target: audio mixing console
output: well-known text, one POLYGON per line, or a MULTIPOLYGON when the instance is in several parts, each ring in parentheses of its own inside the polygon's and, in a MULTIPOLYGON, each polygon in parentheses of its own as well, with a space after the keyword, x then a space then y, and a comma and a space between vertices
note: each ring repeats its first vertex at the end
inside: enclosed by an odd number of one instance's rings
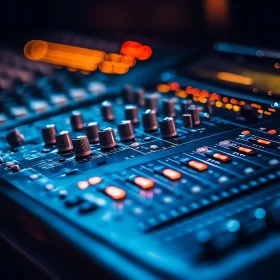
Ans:
POLYGON ((162 80, 154 81, 154 85, 138 82, 130 86, 114 81, 111 76, 99 73, 87 76, 63 70, 57 70, 46 64, 28 61, 12 53, 2 52, 0 132, 1 222, 1 235, 15 244, 26 254, 35 259, 50 274, 63 279, 93 279, 96 270, 104 278, 156 279, 226 279, 246 277, 246 271, 250 268, 251 278, 260 276, 261 261, 279 252, 280 206, 280 191, 278 183, 280 176, 280 126, 276 98, 260 95, 253 95, 243 90, 196 79, 180 71, 161 71, 162 80), (176 80, 185 91, 177 89, 163 93, 155 92, 155 83, 174 85, 176 80))

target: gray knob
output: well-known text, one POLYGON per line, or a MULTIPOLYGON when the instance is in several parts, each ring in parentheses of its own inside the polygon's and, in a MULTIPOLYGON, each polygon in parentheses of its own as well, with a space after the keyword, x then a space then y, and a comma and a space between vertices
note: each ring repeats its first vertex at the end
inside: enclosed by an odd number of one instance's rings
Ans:
POLYGON ((138 115, 138 110, 137 106, 133 105, 126 105, 125 108, 125 119, 127 120, 131 120, 133 124, 137 124, 139 122, 138 115))
POLYGON ((6 139, 7 141, 12 147, 16 147, 22 145, 24 141, 24 136, 18 129, 14 129, 6 135, 6 139))
POLYGON ((144 111, 146 112, 142 115, 142 122, 144 130, 144 131, 149 132, 150 132, 154 131, 158 129, 158 125, 156 112, 153 110, 148 109, 148 110, 144 111))
POLYGON ((182 114, 186 114, 188 112, 188 108, 192 105, 192 100, 190 100, 184 99, 181 104, 181 110, 182 114))
POLYGON ((134 102, 133 97, 133 90, 131 85, 125 85, 121 91, 121 95, 123 98, 125 104, 132 104, 134 102))
POLYGON ((146 94, 145 97, 145 108, 148 109, 154 110, 156 113, 158 110, 158 98, 156 94, 146 94))
POLYGON ((87 136, 90 143, 97 143, 99 141, 99 137, 98 133, 99 129, 98 123, 94 122, 92 122, 85 124, 85 127, 84 127, 86 135, 87 136))
POLYGON ((54 145, 56 142, 56 136, 57 132, 56 128, 54 124, 48 124, 41 130, 42 134, 43 140, 46 146, 50 145, 54 145))
POLYGON ((175 100, 173 99, 164 99, 162 102, 162 111, 164 116, 176 117, 174 116, 176 116, 175 105, 175 100))
POLYGON ((133 125, 131 121, 129 120, 125 120, 118 124, 118 130, 120 137, 121 141, 125 141, 132 140, 135 138, 135 134, 133 125))
POLYGON ((84 123, 83 118, 80 112, 77 111, 73 111, 71 116, 70 118, 70 122, 73 130, 76 131, 82 130, 84 126, 84 123))
POLYGON ((101 148, 104 149, 114 148, 117 144, 115 134, 113 129, 109 127, 104 129, 98 132, 99 136, 99 140, 101 148))
POLYGON ((193 127, 192 118, 191 114, 183 114, 183 122, 185 127, 193 127))
POLYGON ((177 134, 175 123, 173 118, 171 117, 167 117, 165 118, 159 122, 160 124, 160 130, 162 138, 171 138, 176 136, 177 134))
POLYGON ((101 106, 102 115, 105 121, 113 121, 115 117, 114 114, 112 104, 108 101, 104 101, 101 106))
POLYGON ((77 158, 89 156, 92 152, 91 151, 89 142, 87 136, 78 136, 72 140, 73 144, 73 148, 75 155, 77 158))
POLYGON ((73 148, 71 137, 69 132, 67 131, 63 131, 56 135, 56 144, 58 151, 58 152, 62 153, 69 152, 74 149, 73 148))
POLYGON ((194 126, 199 126, 201 123, 200 119, 199 110, 195 105, 191 105, 188 109, 188 113, 191 114, 192 118, 192 122, 194 126))
POLYGON ((133 103, 140 107, 144 107, 145 105, 145 90, 142 88, 140 88, 136 90, 133 95, 134 95, 133 98, 133 103))

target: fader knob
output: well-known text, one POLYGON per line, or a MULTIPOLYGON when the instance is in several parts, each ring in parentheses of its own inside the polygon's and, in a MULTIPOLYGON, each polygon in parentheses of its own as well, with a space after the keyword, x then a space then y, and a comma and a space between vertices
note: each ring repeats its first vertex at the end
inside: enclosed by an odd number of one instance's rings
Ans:
POLYGON ((133 105, 126 105, 125 108, 125 119, 127 120, 131 120, 133 124, 137 124, 139 122, 138 115, 138 110, 137 106, 133 105))
POLYGON ((50 145, 54 145, 56 142, 56 136, 57 132, 56 128, 54 124, 49 124, 44 127, 43 127, 41 131, 42 133, 43 140, 46 146, 50 145))
POLYGON ((9 144, 13 147, 19 146, 23 144, 24 140, 24 136, 18 129, 14 129, 6 135, 6 139, 9 144))
POLYGON ((142 88, 140 88, 136 90, 133 95, 134 95, 133 98, 133 103, 140 107, 144 107, 145 105, 145 90, 142 88))
POLYGON ((131 140, 135 138, 135 134, 133 125, 131 121, 129 120, 125 120, 118 124, 118 130, 120 137, 121 141, 126 141, 131 140))
POLYGON ((181 104, 181 108, 182 114, 186 114, 188 112, 188 108, 192 105, 192 100, 188 100, 184 99, 181 104))
POLYGON ((84 126, 84 123, 83 118, 80 112, 77 111, 73 111, 71 116, 70 118, 70 122, 73 130, 76 131, 82 130, 84 126))
POLYGON ((183 114, 182 119, 183 117, 183 122, 185 127, 193 127, 192 119, 192 115, 190 114, 183 114))
POLYGON ((98 133, 99 129, 98 123, 94 122, 92 122, 85 124, 85 127, 84 127, 86 135, 87 136, 90 143, 97 143, 99 141, 99 137, 98 133))
POLYGON ((75 155, 77 158, 81 157, 85 157, 90 155, 92 153, 90 147, 89 141, 87 137, 87 136, 83 135, 85 136, 79 136, 75 138, 72 140, 73 144, 73 148, 75 155))
POLYGON ((175 105, 175 100, 173 99, 164 99, 162 102, 162 111, 164 116, 174 117, 176 116, 175 105))
POLYGON ((159 122, 160 124, 160 130, 162 138, 171 138, 176 136, 177 134, 177 132, 174 120, 172 117, 167 117, 165 118, 159 122))
POLYGON ((155 111, 157 112, 158 110, 158 106, 157 101, 158 103, 158 98, 156 94, 146 94, 145 97, 145 107, 146 109, 150 109, 155 111))
POLYGON ((191 114, 192 118, 192 122, 194 126, 199 126, 201 123, 200 119, 199 110, 195 105, 191 105, 188 109, 188 113, 191 114))
POLYGON ((115 134, 113 129, 109 127, 98 132, 99 136, 99 140, 101 148, 103 149, 107 149, 115 147, 117 144, 115 134))
POLYGON ((132 104, 134 102, 133 97, 133 93, 132 86, 128 85, 125 85, 122 90, 121 93, 121 97, 122 95, 125 104, 132 104))
POLYGON ((71 151, 73 148, 73 146, 70 134, 68 131, 63 131, 56 135, 56 145, 59 152, 63 153, 71 151))
POLYGON ((115 117, 114 114, 112 104, 108 101, 104 101, 101 106, 102 115, 105 121, 113 121, 115 117))
POLYGON ((142 116, 142 120, 144 131, 149 132, 150 132, 154 131, 158 129, 158 125, 156 112, 153 110, 149 109, 144 112, 142 116))

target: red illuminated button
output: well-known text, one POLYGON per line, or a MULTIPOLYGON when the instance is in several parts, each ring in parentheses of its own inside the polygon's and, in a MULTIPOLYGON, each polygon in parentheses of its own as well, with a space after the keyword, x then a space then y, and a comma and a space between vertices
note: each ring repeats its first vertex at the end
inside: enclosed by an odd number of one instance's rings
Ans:
POLYGON ((272 135, 276 134, 278 132, 274 129, 272 129, 268 131, 266 132, 272 135))
POLYGON ((269 145, 272 143, 270 141, 263 139, 258 139, 256 142, 262 145, 269 145))
POLYGON ((238 151, 242 153, 249 154, 250 155, 254 153, 253 149, 241 146, 237 148, 238 151))
POLYGON ((208 169, 208 168, 207 164, 194 160, 192 160, 188 162, 188 166, 192 168, 197 170, 198 171, 204 171, 208 169))
POLYGON ((162 170, 162 174, 166 177, 171 180, 177 180, 181 178, 182 176, 183 175, 179 172, 169 168, 164 169, 162 170))
POLYGON ((123 199, 126 195, 126 192, 122 189, 114 186, 108 186, 107 188, 106 186, 105 193, 113 199, 115 200, 119 200, 123 199))
POLYGON ((243 135, 249 135, 250 133, 250 131, 249 130, 245 130, 240 133, 243 135))
POLYGON ((135 178, 134 179, 134 183, 138 186, 143 189, 149 189, 154 187, 154 181, 152 179, 148 179, 144 177, 137 177, 135 178))
POLYGON ((209 157, 217 160, 222 162, 226 162, 231 161, 231 158, 228 156, 220 153, 209 151, 210 152, 206 152, 205 155, 209 157))

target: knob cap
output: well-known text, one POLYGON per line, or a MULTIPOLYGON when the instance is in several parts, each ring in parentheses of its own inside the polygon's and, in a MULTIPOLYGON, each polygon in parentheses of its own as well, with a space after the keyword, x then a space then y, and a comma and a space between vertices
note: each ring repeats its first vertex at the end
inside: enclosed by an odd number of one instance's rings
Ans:
POLYGON ((98 123, 94 122, 89 122, 91 123, 87 123, 84 128, 85 128, 85 130, 86 136, 87 136, 90 143, 97 143, 99 141, 99 137, 98 133, 99 129, 98 123))
POLYGON ((121 97, 122 95, 125 104, 132 104, 134 102, 133 97, 133 93, 132 86, 130 85, 125 85, 122 90, 121 93, 121 97))
POLYGON ((71 151, 73 148, 71 137, 69 132, 67 131, 63 131, 56 135, 56 144, 58 151, 58 152, 63 153, 71 151))
POLYGON ((117 144, 115 134, 113 129, 109 127, 98 132, 99 136, 99 140, 101 148, 103 149, 107 149, 115 147, 117 144))
POLYGON ((191 114, 183 114, 183 122, 185 127, 193 127, 192 118, 191 114))
POLYGON ((101 106, 102 115, 105 121, 113 121, 115 117, 114 114, 112 104, 108 101, 104 101, 101 106))
POLYGON ((144 107, 145 105, 145 90, 143 88, 139 88, 139 89, 135 91, 133 95, 135 96, 133 96, 134 102, 132 102, 140 107, 144 107))
POLYGON ((131 120, 133 124, 137 124, 139 121, 138 114, 138 110, 137 106, 133 105, 126 105, 125 108, 125 119, 127 120, 131 120))
POLYGON ((142 116, 142 120, 143 126, 145 132, 150 132, 154 131, 158 129, 158 125, 156 112, 153 110, 148 109, 142 116))
POLYGON ((201 123, 199 114, 199 110, 195 105, 191 105, 188 109, 188 113, 191 114, 192 118, 192 122, 194 126, 199 126, 201 123))
POLYGON ((56 142, 56 136, 57 132, 56 128, 54 124, 48 124, 41 130, 44 143, 46 144, 44 145, 54 145, 56 142))
POLYGON ((166 116, 174 117, 176 116, 175 105, 175 100, 173 99, 164 99, 162 102, 162 107, 163 115, 166 116))
POLYGON ((162 138, 171 138, 176 136, 177 134, 175 123, 173 118, 171 117, 167 117, 160 121, 160 130, 162 138))
POLYGON ((135 134, 133 125, 131 121, 129 120, 125 120, 118 124, 118 130, 120 137, 121 141, 125 141, 132 140, 135 138, 135 134))
POLYGON ((7 141, 12 147, 16 147, 22 145, 24 141, 24 136, 18 129, 14 129, 6 135, 6 139, 7 141))
POLYGON ((187 114, 188 110, 188 109, 192 104, 192 100, 188 100, 184 99, 181 104, 181 110, 182 114, 187 114))
POLYGON ((79 136, 75 138, 72 140, 73 144, 73 148, 75 155, 77 158, 81 157, 85 157, 90 155, 92 153, 91 151, 89 142, 87 136, 83 135, 85 136, 79 136))
POLYGON ((213 115, 213 107, 211 102, 208 98, 207 100, 206 105, 206 110, 208 114, 209 117, 212 117, 213 115))
POLYGON ((158 96, 155 94, 146 94, 145 97, 145 108, 148 109, 149 109, 153 110, 157 112, 158 110, 158 96))
POLYGON ((240 114, 241 112, 241 116, 248 120, 253 120, 258 118, 259 116, 258 109, 251 106, 252 105, 247 104, 241 107, 241 109, 240 114))
POLYGON ((73 111, 71 116, 70 118, 70 122, 73 130, 76 131, 82 130, 84 126, 84 123, 83 118, 80 112, 77 111, 73 111))

